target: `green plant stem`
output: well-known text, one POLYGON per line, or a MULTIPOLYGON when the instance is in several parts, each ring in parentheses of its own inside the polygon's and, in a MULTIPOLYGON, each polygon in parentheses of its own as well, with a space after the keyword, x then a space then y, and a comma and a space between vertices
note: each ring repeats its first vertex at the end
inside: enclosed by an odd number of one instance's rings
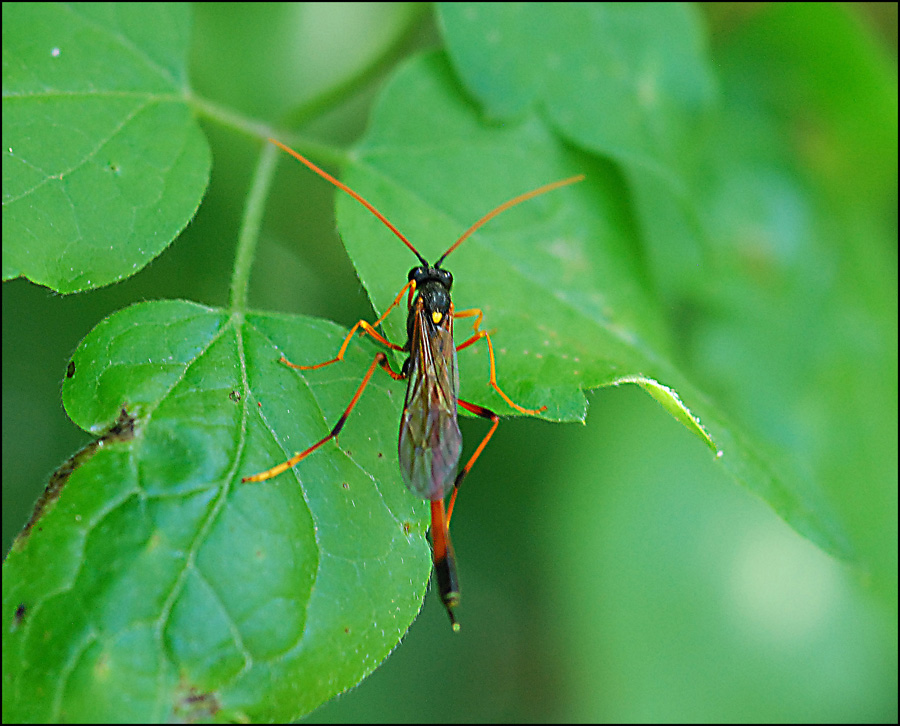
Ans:
POLYGON ((188 100, 200 116, 216 122, 226 127, 240 131, 251 137, 266 139, 273 134, 271 126, 263 122, 242 115, 202 97, 194 95, 188 100))
POLYGON ((302 135, 290 132, 281 128, 274 128, 268 124, 242 115, 201 97, 195 96, 191 98, 192 105, 202 117, 220 124, 225 127, 239 131, 251 137, 265 141, 269 138, 275 138, 293 147, 297 147, 304 155, 310 156, 325 164, 340 165, 347 161, 346 151, 341 147, 311 140, 302 135))
POLYGON ((240 229, 230 292, 230 310, 234 312, 242 312, 246 310, 250 275, 255 254, 264 210, 277 165, 278 150, 274 145, 266 143, 262 146, 258 162, 254 171, 240 229))
MULTIPOLYGON (((278 151, 273 145, 265 143, 253 175, 239 235, 230 290, 230 309, 234 312, 246 311, 250 277, 266 201, 275 173, 278 151)), ((281 125, 282 129, 296 127, 334 107, 367 84, 394 61, 426 12, 427 5, 419 4, 409 13, 406 24, 369 64, 288 114, 281 125)), ((242 115, 199 96, 192 96, 190 100, 198 114, 225 126, 262 140, 275 137, 324 164, 341 165, 347 161, 346 149, 313 141, 301 136, 274 129, 268 124, 242 115)))
POLYGON ((302 135, 276 132, 278 140, 284 143, 302 154, 311 158, 317 162, 325 165, 340 166, 348 162, 348 151, 344 148, 311 140, 302 135))

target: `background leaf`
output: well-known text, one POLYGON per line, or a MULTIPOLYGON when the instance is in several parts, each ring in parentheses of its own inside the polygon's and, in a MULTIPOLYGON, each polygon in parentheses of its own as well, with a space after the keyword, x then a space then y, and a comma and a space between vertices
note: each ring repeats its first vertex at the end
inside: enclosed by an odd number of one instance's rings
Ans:
POLYGON ((3 280, 21 276, 64 294, 96 288, 135 274, 169 245, 196 212, 209 178, 210 150, 189 108, 185 61, 190 32, 190 13, 184 5, 13 3, 3 8, 3 280))
MULTIPOLYGON (((686 394, 690 384, 672 363, 672 347, 664 333, 665 317, 648 292, 637 241, 625 220, 624 199, 616 187, 619 175, 572 153, 535 117, 498 128, 482 125, 475 109, 458 97, 445 59, 433 54, 410 64, 388 85, 373 112, 371 125, 346 176, 346 183, 360 190, 412 240, 420 240, 424 256, 435 260, 473 221, 506 199, 544 183, 585 171, 589 181, 533 200, 491 221, 447 260, 446 267, 455 273, 454 296, 458 308, 485 307, 487 329, 495 329, 500 384, 528 407, 549 406, 541 417, 570 421, 583 411, 583 390, 634 380, 651 379, 653 393, 670 388, 681 392, 683 404, 669 410, 716 451, 723 451, 722 462, 741 481, 766 499, 787 522, 832 552, 852 557, 847 537, 825 497, 812 481, 773 465, 777 452, 768 452, 703 393, 686 394), (692 419, 681 416, 684 405, 709 428, 707 434, 692 419), (435 137, 442 139, 443 153, 432 151, 435 137)), ((391 272, 416 263, 404 246, 357 202, 341 194, 337 207, 345 242, 378 311, 386 309, 405 279, 391 272)), ((486 386, 487 352, 461 353, 461 396, 505 413, 510 409, 486 386)), ((402 340, 402 317, 397 315, 389 325, 395 340, 402 340)))
POLYGON ((701 283, 704 254, 695 184, 703 182, 696 178, 715 96, 715 86, 698 9, 683 3, 642 3, 637 6, 615 3, 577 3, 560 6, 545 5, 525 14, 508 4, 447 3, 440 6, 440 19, 446 34, 450 56, 467 89, 477 98, 490 116, 510 121, 533 109, 542 115, 550 125, 577 146, 617 160, 632 192, 640 233, 649 253, 644 260, 656 288, 675 294, 701 283))

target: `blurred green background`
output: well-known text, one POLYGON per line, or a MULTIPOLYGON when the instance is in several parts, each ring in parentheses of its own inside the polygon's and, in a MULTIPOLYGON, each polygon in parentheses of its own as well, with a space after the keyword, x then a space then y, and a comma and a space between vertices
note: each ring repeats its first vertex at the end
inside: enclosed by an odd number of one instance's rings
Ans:
MULTIPOLYGON (((781 141, 806 164, 807 179, 827 190, 815 199, 865 237, 852 261, 882 266, 889 291, 861 286, 835 304, 844 314, 834 320, 873 347, 872 368, 837 369, 816 384, 803 412, 814 428, 836 424, 821 412, 846 403, 847 440, 864 440, 875 466, 845 458, 834 461, 834 473, 847 473, 844 506, 872 533, 866 547, 890 552, 894 579, 838 563, 792 530, 716 465, 706 448, 636 387, 593 392, 587 426, 557 426, 534 420, 504 420, 460 499, 454 521, 454 538, 464 585, 464 629, 454 638, 433 595, 397 650, 366 682, 311 715, 315 721, 897 721, 896 353, 884 356, 884 340, 869 340, 873 328, 853 326, 889 302, 877 327, 893 351, 896 339, 896 174, 858 186, 867 169, 844 175, 855 150, 880 136, 874 120, 846 102, 847 83, 871 93, 873 66, 894 75, 893 155, 896 156, 896 4, 805 8, 721 4, 704 7, 713 64, 724 69, 745 65, 747 83, 774 86, 767 118, 773 124, 798 121, 781 141), (817 133, 815 111, 830 107, 846 117, 845 138, 817 133), (783 58, 794 13, 805 14, 805 52, 783 58), (822 72, 839 50, 841 75, 822 72), (854 481, 856 472, 878 472, 876 480, 854 481)), ((89 439, 66 419, 58 393, 68 357, 97 321, 138 299, 185 298, 212 305, 226 305, 234 244, 258 142, 206 122, 215 160, 210 188, 195 220, 169 250, 134 279, 93 293, 61 297, 18 279, 3 286, 3 533, 5 550, 25 522, 51 471, 89 439)), ((195 93, 251 117, 274 118, 334 88, 302 128, 306 135, 339 146, 352 144, 365 127, 369 105, 391 67, 410 53, 442 44, 429 6, 364 4, 219 6, 197 5, 191 66, 195 93), (347 97, 340 85, 367 66, 374 69, 347 97)), ((347 325, 373 314, 333 228, 333 190, 312 175, 281 172, 267 214, 251 295, 253 308, 319 315, 347 325), (297 199, 304 199, 303 222, 296 220, 297 199)), ((775 337, 738 341, 697 334, 696 317, 722 311, 676 310, 686 340, 685 360, 699 378, 721 366, 751 370, 797 343, 775 337)), ((798 226, 789 203, 775 187, 768 192, 785 204, 775 230, 789 247, 798 226)), ((483 435, 483 423, 465 419, 462 432, 469 443, 483 435)), ((765 388, 765 377, 730 395, 740 401, 765 388)), ((756 424, 776 437, 783 422, 765 418, 756 424)), ((747 257, 765 281, 766 259, 747 257)), ((756 291, 735 290, 742 303, 756 291)))

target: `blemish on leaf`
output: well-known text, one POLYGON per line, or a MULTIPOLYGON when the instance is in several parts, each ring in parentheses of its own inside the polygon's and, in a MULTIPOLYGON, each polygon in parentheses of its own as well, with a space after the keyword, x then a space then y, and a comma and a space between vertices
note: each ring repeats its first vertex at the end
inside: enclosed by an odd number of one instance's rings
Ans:
POLYGON ((14 631, 20 627, 24 621, 27 611, 27 607, 24 603, 20 603, 17 607, 12 621, 11 630, 14 631))
POLYGON ((31 517, 14 543, 14 547, 21 547, 34 527, 57 500, 73 472, 92 458, 99 449, 115 443, 130 441, 135 437, 136 417, 123 407, 116 421, 98 438, 84 447, 65 462, 52 474, 43 493, 37 502, 31 517))
POLYGON ((74 377, 76 369, 76 365, 73 359, 68 364, 66 374, 67 379, 70 379, 74 377))
POLYGON ((179 688, 178 696, 174 702, 171 721, 190 723, 210 721, 222 708, 215 691, 201 691, 194 686, 187 687, 183 682, 179 688))

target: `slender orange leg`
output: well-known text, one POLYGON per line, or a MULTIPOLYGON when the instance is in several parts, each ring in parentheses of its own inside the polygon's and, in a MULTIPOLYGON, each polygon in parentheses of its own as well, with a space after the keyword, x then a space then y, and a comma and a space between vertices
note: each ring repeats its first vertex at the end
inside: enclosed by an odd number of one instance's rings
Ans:
POLYGON ((336 424, 328 435, 305 450, 295 455, 283 463, 263 472, 241 479, 242 483, 264 481, 272 478, 292 467, 304 459, 321 446, 330 440, 336 438, 354 407, 368 384, 376 367, 379 366, 387 372, 396 380, 402 380, 405 376, 392 370, 384 352, 379 352, 375 356, 370 366, 352 399, 336 424))
POLYGON ((481 417, 492 420, 492 426, 468 461, 458 474, 454 482, 454 486, 447 510, 447 522, 448 528, 455 502, 459 489, 461 483, 472 468, 496 430, 499 424, 499 416, 491 410, 459 399, 457 403, 468 411, 481 417))
POLYGON ((415 282, 410 280, 401 290, 394 300, 381 317, 373 325, 364 320, 360 320, 355 324, 346 337, 336 357, 325 362, 309 366, 301 366, 288 361, 283 355, 279 361, 295 369, 302 370, 315 370, 343 360, 347 348, 351 340, 358 329, 362 328, 362 331, 381 343, 394 350, 402 350, 404 347, 391 343, 374 329, 383 322, 392 309, 398 305, 403 296, 409 290, 411 294, 415 287, 415 282))
POLYGON ((454 318, 476 317, 473 327, 475 333, 464 342, 456 346, 457 352, 484 338, 488 346, 490 361, 490 384, 511 407, 525 414, 534 415, 546 410, 547 406, 543 406, 537 409, 527 409, 513 402, 509 397, 499 386, 496 379, 495 358, 491 338, 487 331, 479 329, 483 318, 483 312, 479 309, 470 309, 453 313, 454 318))

